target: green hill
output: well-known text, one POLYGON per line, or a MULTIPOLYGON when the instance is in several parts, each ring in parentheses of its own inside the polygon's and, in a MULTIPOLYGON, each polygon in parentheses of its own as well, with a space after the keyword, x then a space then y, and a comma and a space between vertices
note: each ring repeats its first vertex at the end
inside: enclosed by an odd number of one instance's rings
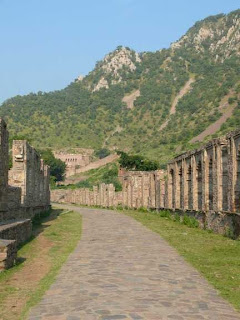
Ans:
POLYGON ((176 154, 190 148, 194 148, 204 141, 191 143, 191 140, 220 119, 218 124, 212 126, 204 139, 208 139, 212 136, 217 136, 240 126, 240 9, 227 15, 212 16, 198 22, 178 41, 172 44, 170 48, 152 52, 137 53, 129 48, 119 47, 96 64, 96 68, 85 77, 77 79, 63 90, 46 93, 31 94, 24 96, 17 96, 4 102, 0 108, 0 115, 6 119, 11 135, 23 135, 30 138, 33 145, 37 147, 46 147, 59 148, 68 147, 99 148, 105 146, 111 149, 119 149, 129 152, 139 153, 164 163, 176 154), (228 116, 221 120, 223 115, 228 112, 228 116))

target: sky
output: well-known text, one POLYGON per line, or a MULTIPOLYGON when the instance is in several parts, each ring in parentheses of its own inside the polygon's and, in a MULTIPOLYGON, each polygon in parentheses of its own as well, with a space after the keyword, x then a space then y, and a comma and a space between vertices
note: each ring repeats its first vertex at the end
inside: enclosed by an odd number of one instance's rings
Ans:
POLYGON ((168 47, 173 42, 179 39, 195 22, 208 16, 223 13, 228 13, 239 8, 239 0, 112 0, 0 0, 0 102, 13 96, 27 94, 31 92, 59 90, 65 87, 80 75, 85 75, 93 69, 96 62, 100 60, 108 53, 113 50, 119 45, 127 46, 139 52, 146 51, 154 51, 168 47))

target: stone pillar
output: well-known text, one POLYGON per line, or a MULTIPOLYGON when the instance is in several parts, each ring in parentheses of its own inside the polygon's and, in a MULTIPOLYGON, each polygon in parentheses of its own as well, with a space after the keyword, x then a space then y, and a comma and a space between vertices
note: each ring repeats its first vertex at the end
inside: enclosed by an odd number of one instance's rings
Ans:
POLYGON ((183 210, 187 210, 188 208, 188 175, 187 170, 188 172, 188 168, 185 157, 183 160, 182 158, 182 195, 183 201, 182 199, 183 205, 183 210))
POLYGON ((103 183, 101 184, 100 185, 100 206, 104 206, 105 204, 105 195, 106 197, 105 192, 105 184, 103 183))
POLYGON ((175 209, 179 209, 180 207, 180 176, 179 174, 181 167, 180 168, 177 162, 175 162, 174 167, 174 173, 175 171, 174 180, 174 185, 173 183, 174 191, 174 207, 175 209))
POLYGON ((192 177, 191 181, 192 185, 191 184, 192 196, 192 209, 196 211, 198 210, 198 198, 197 181, 197 175, 196 164, 196 160, 194 155, 192 155, 191 158, 192 177))
POLYGON ((150 195, 149 193, 150 201, 150 208, 155 209, 156 207, 156 185, 155 174, 156 173, 153 172, 149 173, 150 185, 150 195))
POLYGON ((144 208, 148 208, 149 204, 149 190, 150 188, 149 177, 147 173, 143 173, 143 206, 144 208))
POLYGON ((42 207, 44 204, 44 163, 42 159, 40 161, 40 171, 39 188, 39 203, 42 207))
POLYGON ((48 165, 44 165, 44 203, 46 206, 50 206, 50 167, 48 165))
POLYGON ((209 160, 208 155, 206 149, 203 149, 202 154, 202 210, 204 211, 208 211, 209 209, 209 160))
POLYGON ((94 205, 98 205, 97 201, 98 191, 98 186, 93 186, 93 199, 94 205))
POLYGON ((228 190, 229 190, 228 197, 228 209, 230 212, 234 212, 236 211, 235 204, 235 187, 237 180, 237 160, 236 162, 237 157, 237 153, 235 144, 234 139, 231 135, 228 140, 228 170, 229 174, 228 183, 229 183, 228 190))
POLYGON ((132 178, 131 176, 128 182, 127 189, 127 207, 130 208, 132 207, 132 178))
POLYGON ((4 120, 0 118, 0 212, 2 212, 0 215, 0 222, 1 220, 1 216, 2 214, 2 218, 4 221, 4 215, 8 208, 8 187, 7 189, 8 183, 8 172, 9 160, 8 139, 8 133, 6 124, 4 120))
POLYGON ((115 192, 115 188, 113 184, 109 184, 108 187, 108 207, 110 207, 114 206, 114 200, 115 192))
POLYGON ((213 161, 213 210, 216 211, 221 211, 222 209, 222 190, 221 186, 222 182, 222 174, 221 157, 221 145, 219 144, 214 146, 213 161))
POLYGON ((172 206, 173 200, 173 196, 172 198, 173 192, 173 177, 171 165, 168 165, 167 170, 167 190, 166 197, 167 195, 166 204, 167 208, 171 209, 174 207, 172 206))
POLYGON ((126 177, 124 178, 123 178, 122 193, 122 197, 123 197, 122 201, 122 205, 125 207, 127 207, 128 200, 126 199, 128 199, 127 186, 128 182, 126 177))

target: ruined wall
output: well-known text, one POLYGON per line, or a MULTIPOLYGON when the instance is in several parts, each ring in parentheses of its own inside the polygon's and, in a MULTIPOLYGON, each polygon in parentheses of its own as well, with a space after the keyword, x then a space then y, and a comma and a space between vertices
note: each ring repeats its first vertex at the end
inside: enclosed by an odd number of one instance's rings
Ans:
MULTIPOLYGON (((14 140, 12 150, 12 159, 13 165, 9 173, 9 184, 13 187, 17 188, 21 190, 20 205, 20 211, 28 217, 32 217, 36 212, 48 210, 50 203, 50 193, 49 184, 50 176, 49 167, 45 165, 43 161, 40 157, 36 150, 29 145, 26 140, 14 140), (33 212, 30 214, 31 210, 33 212)), ((15 202, 18 197, 11 197, 9 192, 9 199, 8 204, 9 208, 16 207, 18 206, 13 203, 13 198, 15 198, 15 202)))
POLYGON ((164 176, 164 171, 161 170, 157 171, 148 172, 136 171, 120 171, 120 181, 122 181, 122 191, 116 192, 113 184, 102 184, 98 187, 94 185, 93 190, 85 189, 68 190, 60 189, 51 191, 51 199, 53 202, 68 203, 72 203, 84 205, 97 205, 107 207, 122 206, 131 208, 150 207, 148 208, 164 207, 164 202, 163 200, 165 191, 164 176))
POLYGON ((93 158, 93 154, 94 150, 92 149, 80 149, 75 151, 79 153, 69 153, 64 151, 54 152, 55 157, 65 162, 66 166, 66 177, 68 177, 76 174, 77 169, 80 168, 84 167, 91 163, 93 158))
POLYGON ((37 213, 50 209, 50 195, 49 184, 50 180, 49 169, 40 158, 38 153, 25 141, 17 140, 13 141, 12 160, 12 168, 9 172, 9 154, 8 133, 6 123, 0 117, 0 257, 0 270, 12 266, 16 258, 17 247, 31 236, 32 228, 31 218, 37 213))
POLYGON ((235 131, 222 138, 214 139, 204 146, 198 149, 184 154, 177 157, 168 164, 166 186, 166 196, 165 203, 167 208, 175 211, 178 210, 190 215, 194 215, 199 221, 201 225, 222 234, 231 232, 237 238, 240 234, 240 137, 240 131, 235 131))
POLYGON ((132 208, 169 209, 181 215, 185 215, 193 216, 198 220, 201 227, 211 229, 216 232, 224 234, 230 233, 235 237, 240 237, 240 130, 230 133, 222 138, 214 139, 201 148, 183 154, 177 157, 168 163, 167 172, 161 170, 152 172, 128 171, 121 170, 119 178, 122 184, 122 192, 116 193, 111 186, 102 184, 99 188, 95 187, 95 192, 87 190, 78 191, 74 191, 74 199, 72 191, 64 190, 52 191, 52 197, 53 201, 70 202, 87 205, 99 205, 107 207, 120 205, 124 207, 132 208))

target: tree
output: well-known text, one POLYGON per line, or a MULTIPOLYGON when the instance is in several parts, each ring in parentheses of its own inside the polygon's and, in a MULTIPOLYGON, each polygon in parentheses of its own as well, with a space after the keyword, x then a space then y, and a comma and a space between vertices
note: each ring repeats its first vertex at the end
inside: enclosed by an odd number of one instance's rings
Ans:
POLYGON ((143 157, 139 155, 128 155, 127 153, 120 151, 116 152, 120 155, 119 163, 122 168, 125 168, 129 170, 144 171, 154 171, 158 169, 159 169, 159 165, 157 161, 154 161, 146 159, 143 157))
POLYGON ((95 152, 95 155, 100 159, 107 157, 109 154, 110 156, 110 152, 107 148, 103 148, 98 150, 95 152))
POLYGON ((50 150, 41 150, 40 153, 42 158, 46 164, 50 166, 50 176, 53 177, 54 177, 55 181, 63 181, 66 168, 66 164, 62 161, 60 159, 56 159, 52 151, 50 150))

